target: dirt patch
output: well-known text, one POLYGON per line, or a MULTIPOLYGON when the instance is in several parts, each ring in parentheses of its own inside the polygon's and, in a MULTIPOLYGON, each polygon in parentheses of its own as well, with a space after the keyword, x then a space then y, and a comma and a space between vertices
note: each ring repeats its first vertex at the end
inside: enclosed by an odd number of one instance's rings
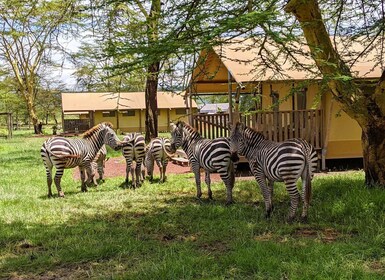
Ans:
MULTIPOLYGON (((105 167, 105 178, 110 178, 120 176, 126 176, 126 165, 125 160, 123 156, 119 157, 111 158, 106 162, 105 167)), ((170 162, 169 162, 166 170, 166 174, 184 174, 192 172, 190 166, 184 166, 170 162)), ((219 174, 211 174, 211 181, 216 182, 221 181, 219 174)), ((80 174, 77 168, 73 170, 73 176, 76 180, 80 180, 80 174)), ((154 171, 154 178, 156 178, 160 175, 158 167, 155 164, 154 171)), ((201 180, 204 180, 203 176, 201 180)))
POLYGON ((331 243, 343 238, 350 237, 354 233, 348 234, 346 234, 342 233, 335 229, 331 228, 320 229, 308 228, 298 228, 293 234, 294 237, 308 238, 313 239, 318 239, 325 243, 331 243))

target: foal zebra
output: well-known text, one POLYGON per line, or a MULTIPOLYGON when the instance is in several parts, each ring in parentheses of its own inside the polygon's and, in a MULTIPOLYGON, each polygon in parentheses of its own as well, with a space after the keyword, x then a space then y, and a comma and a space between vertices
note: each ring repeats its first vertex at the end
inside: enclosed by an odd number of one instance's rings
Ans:
POLYGON ((147 173, 150 177, 150 181, 153 181, 154 162, 155 161, 160 171, 160 181, 161 183, 165 182, 166 178, 166 170, 168 163, 168 159, 171 153, 171 141, 167 138, 162 137, 158 137, 151 140, 146 149, 145 165, 147 170, 147 173))
POLYGON ((55 165, 56 171, 54 180, 59 196, 64 198, 64 193, 61 188, 61 179, 65 169, 73 168, 79 166, 81 177, 81 190, 86 193, 87 189, 87 184, 93 180, 93 174, 91 164, 97 153, 101 148, 103 144, 106 144, 117 150, 125 145, 125 143, 120 141, 112 128, 112 123, 101 123, 86 131, 80 139, 78 138, 53 137, 46 140, 41 147, 41 154, 46 170, 48 190, 48 197, 52 196, 51 186, 52 184, 52 169, 55 165), (87 172, 87 182, 85 182, 85 172, 87 172))
POLYGON ((129 179, 129 174, 131 171, 132 182, 132 186, 135 188, 140 186, 143 180, 144 176, 142 173, 142 164, 144 160, 145 156, 145 141, 144 136, 140 133, 129 133, 124 136, 123 141, 127 142, 127 144, 122 150, 123 155, 126 161, 126 176, 125 183, 128 187, 129 179), (135 173, 132 164, 133 160, 136 162, 135 173))
POLYGON ((181 121, 176 124, 171 125, 172 130, 171 147, 173 151, 180 147, 184 150, 187 155, 190 162, 193 173, 194 172, 197 191, 197 197, 199 200, 202 194, 201 189, 200 168, 205 169, 205 181, 207 185, 209 198, 212 199, 212 192, 210 186, 210 173, 218 172, 225 185, 227 190, 227 200, 226 204, 231 204, 233 201, 232 194, 232 190, 234 186, 235 177, 234 172, 234 163, 231 159, 229 138, 217 138, 213 140, 202 138, 200 134, 193 128, 189 125, 181 121))
POLYGON ((248 127, 241 123, 237 123, 233 128, 231 132, 231 152, 234 153, 238 152, 240 155, 244 155, 248 161, 252 172, 261 189, 264 199, 266 211, 266 217, 270 217, 273 208, 272 201, 273 187, 274 181, 283 181, 290 197, 291 204, 288 217, 288 222, 292 222, 295 216, 298 206, 300 198, 296 183, 300 176, 302 180, 302 192, 303 206, 301 218, 306 222, 311 194, 311 181, 317 166, 317 154, 313 146, 301 139, 292 139, 278 143, 265 139, 263 135, 248 127), (266 184, 266 179, 268 182, 268 187, 266 184))

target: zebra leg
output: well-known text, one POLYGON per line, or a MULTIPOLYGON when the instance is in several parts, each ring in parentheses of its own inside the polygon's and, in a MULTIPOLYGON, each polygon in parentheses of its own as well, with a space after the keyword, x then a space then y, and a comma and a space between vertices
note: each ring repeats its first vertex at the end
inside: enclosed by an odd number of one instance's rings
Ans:
POLYGON ((87 189, 85 181, 85 168, 83 167, 79 167, 81 180, 81 191, 83 192, 87 192, 87 189))
POLYGON ((163 182, 165 182, 167 178, 166 173, 166 169, 168 164, 168 160, 167 159, 162 162, 163 170, 162 169, 163 173, 163 182))
POLYGON ((205 182, 207 186, 208 190, 208 196, 211 201, 213 199, 212 195, 211 184, 210 172, 209 171, 205 171, 205 182))
POLYGON ((160 174, 160 178, 159 182, 162 183, 164 182, 163 173, 163 166, 160 160, 156 160, 156 163, 159 169, 160 174))
POLYGON ((45 161, 44 160, 44 164, 46 171, 47 182, 48 190, 48 195, 47 195, 49 198, 52 197, 52 190, 51 188, 53 180, 52 179, 52 164, 48 163, 45 161))
POLYGON ((85 167, 85 170, 87 174, 87 179, 85 183, 85 191, 87 191, 87 187, 91 184, 95 182, 96 182, 95 186, 96 185, 97 186, 96 177, 95 179, 96 175, 95 177, 96 172, 91 166, 91 165, 85 167))
POLYGON ((310 201, 311 191, 311 178, 309 173, 308 170, 305 169, 305 170, 301 176, 302 182, 302 195, 303 207, 301 217, 301 221, 303 222, 307 222, 308 210, 310 201))
POLYGON ((145 179, 145 177, 146 169, 144 164, 142 164, 141 169, 141 180, 144 181, 145 179))
POLYGON ((231 174, 220 174, 222 180, 226 187, 226 205, 229 205, 234 203, 233 198, 233 190, 235 182, 235 177, 234 173, 229 173, 231 174))
POLYGON ((226 192, 227 198, 226 205, 229 205, 233 203, 233 198, 232 193, 234 186, 235 182, 235 178, 234 165, 231 161, 226 172, 227 173, 220 173, 220 176, 226 187, 226 192))
POLYGON ((131 169, 132 161, 130 160, 126 160, 126 174, 125 183, 126 187, 128 187, 129 181, 129 175, 131 171, 131 169))
POLYGON ((55 175, 54 180, 57 190, 59 198, 60 197, 64 197, 64 193, 61 188, 61 179, 63 175, 64 169, 57 169, 55 175))
MULTIPOLYGON (((136 186, 135 171, 135 167, 132 165, 131 164, 130 170, 132 182, 131 184, 133 189, 134 188, 135 190, 136 186)), ((128 183, 128 179, 126 179, 127 184, 128 183)))
POLYGON ((198 163, 191 161, 192 169, 193 173, 194 173, 196 185, 197 193, 197 198, 199 201, 202 195, 201 186, 200 170, 200 167, 198 163))
POLYGON ((292 223, 295 217, 295 216, 298 206, 300 198, 300 195, 297 188, 297 184, 296 183, 297 179, 289 178, 291 179, 285 180, 284 180, 290 199, 290 208, 287 220, 289 222, 287 223, 292 223))
POLYGON ((265 218, 270 218, 272 212, 272 208, 270 195, 270 191, 266 184, 266 179, 264 175, 258 175, 257 174, 256 179, 259 185, 264 199, 265 207, 265 218))
POLYGON ((135 176, 136 176, 135 181, 136 183, 135 182, 136 187, 140 187, 142 183, 141 176, 142 163, 141 161, 137 161, 136 163, 135 172, 135 176))
POLYGON ((147 168, 147 173, 149 177, 150 182, 154 181, 153 180, 154 164, 154 160, 152 159, 148 159, 147 164, 146 162, 147 168))
POLYGON ((268 184, 270 195, 270 199, 271 211, 275 210, 274 209, 273 199, 274 187, 274 181, 272 180, 268 180, 268 184))

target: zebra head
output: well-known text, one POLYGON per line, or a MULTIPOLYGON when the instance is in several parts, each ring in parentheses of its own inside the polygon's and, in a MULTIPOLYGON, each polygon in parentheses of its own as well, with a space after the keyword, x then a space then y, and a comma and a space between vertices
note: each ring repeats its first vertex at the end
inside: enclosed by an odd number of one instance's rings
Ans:
POLYGON ((171 126, 171 140, 170 138, 171 145, 171 149, 174 153, 179 147, 181 147, 183 140, 183 133, 184 123, 182 122, 178 122, 177 124, 171 123, 170 128, 171 126))
POLYGON ((105 132, 104 137, 104 143, 108 145, 115 150, 118 150, 123 147, 126 146, 126 142, 124 142, 120 141, 120 140, 113 129, 111 125, 105 124, 104 128, 105 132))
POLYGON ((246 128, 247 127, 243 124, 239 122, 238 122, 232 127, 230 135, 230 150, 232 157, 236 157, 238 152, 241 155, 243 155, 244 147, 245 149, 244 132, 246 128))

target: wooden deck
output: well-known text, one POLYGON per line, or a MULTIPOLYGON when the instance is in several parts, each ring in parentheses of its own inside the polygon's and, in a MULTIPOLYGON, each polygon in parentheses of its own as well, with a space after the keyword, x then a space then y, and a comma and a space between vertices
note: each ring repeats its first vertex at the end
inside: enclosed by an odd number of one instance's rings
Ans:
MULTIPOLYGON (((253 128, 260 132, 269 140, 280 142, 292 138, 301 138, 306 140, 314 146, 319 152, 324 146, 324 135, 323 112, 322 110, 298 110, 296 111, 265 112, 261 112, 240 117, 241 122, 252 128, 253 128)), ((219 114, 199 114, 193 116, 193 125, 200 133, 203 137, 212 139, 219 137, 228 137, 229 135, 228 125, 229 121, 229 114, 223 113, 219 114)))

